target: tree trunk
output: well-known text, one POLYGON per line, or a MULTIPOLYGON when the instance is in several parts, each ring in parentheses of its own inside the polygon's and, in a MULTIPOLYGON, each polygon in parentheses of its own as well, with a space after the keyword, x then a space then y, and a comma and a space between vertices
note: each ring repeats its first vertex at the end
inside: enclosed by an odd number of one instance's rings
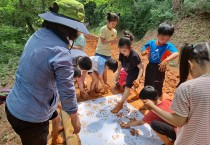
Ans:
POLYGON ((45 5, 45 0, 42 0, 42 11, 45 12, 45 8, 46 4, 45 5))
POLYGON ((32 32, 30 33, 34 33, 35 31, 30 21, 30 18, 28 17, 26 17, 26 22, 30 31, 32 32))
POLYGON ((180 14, 180 13, 182 10, 183 5, 184 1, 185 0, 174 0, 172 1, 173 7, 173 12, 179 14, 180 14))
MULTIPOLYGON (((26 16, 25 19, 26 23, 28 27, 32 34, 33 33, 35 32, 35 31, 33 27, 31 21, 30 23, 30 18, 26 16)), ((20 6, 20 7, 22 10, 22 12, 26 12, 24 10, 24 1, 23 0, 19 0, 20 6)))

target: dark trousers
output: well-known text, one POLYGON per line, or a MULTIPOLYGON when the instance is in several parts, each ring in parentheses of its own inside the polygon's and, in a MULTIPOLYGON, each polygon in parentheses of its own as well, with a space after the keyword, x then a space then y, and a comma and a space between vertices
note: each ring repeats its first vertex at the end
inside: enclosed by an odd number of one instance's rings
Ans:
POLYGON ((18 119, 11 114, 8 109, 6 105, 5 106, 5 110, 7 117, 8 120, 14 130, 20 137, 23 145, 47 145, 47 137, 49 133, 49 120, 41 123, 34 123, 23 121, 19 119, 18 119))
POLYGON ((152 129, 158 133, 162 135, 164 135, 171 139, 173 141, 177 140, 176 139, 176 133, 173 126, 168 124, 164 122, 158 121, 154 121, 150 124, 152 129))
POLYGON ((165 78, 165 72, 163 72, 159 71, 159 64, 149 63, 146 68, 145 80, 144 85, 144 86, 148 86, 148 85, 152 86, 158 91, 158 95, 161 96, 162 96, 162 91, 163 85, 165 78))

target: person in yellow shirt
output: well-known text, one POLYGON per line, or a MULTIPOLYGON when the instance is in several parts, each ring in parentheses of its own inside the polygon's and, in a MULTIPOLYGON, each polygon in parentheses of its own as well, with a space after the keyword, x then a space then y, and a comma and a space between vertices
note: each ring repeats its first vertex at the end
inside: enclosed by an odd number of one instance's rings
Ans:
MULTIPOLYGON (((107 13, 107 24, 100 29, 99 37, 98 42, 97 49, 96 47, 96 52, 95 56, 99 56, 105 58, 106 60, 111 59, 111 54, 112 56, 111 49, 111 44, 116 43, 117 43, 117 30, 114 28, 118 25, 117 24, 119 21, 120 14, 111 13, 107 13)), ((105 71, 103 75, 105 83, 107 84, 107 71, 105 71)))

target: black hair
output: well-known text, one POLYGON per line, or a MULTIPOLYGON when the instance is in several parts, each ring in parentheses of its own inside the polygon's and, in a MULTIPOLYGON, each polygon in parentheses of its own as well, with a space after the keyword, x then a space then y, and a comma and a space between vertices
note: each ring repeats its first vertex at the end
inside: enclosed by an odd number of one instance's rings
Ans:
POLYGON ((120 48, 126 45, 127 47, 131 48, 132 42, 134 40, 134 36, 132 35, 133 34, 128 31, 125 31, 123 36, 121 37, 119 41, 118 46, 120 48))
POLYGON ((77 61, 78 59, 78 64, 80 68, 80 69, 85 70, 90 70, 92 67, 92 62, 90 58, 86 56, 81 56, 83 57, 78 57, 77 61))
POLYGON ((141 90, 139 94, 139 98, 142 100, 146 100, 147 99, 155 101, 159 98, 158 93, 158 91, 152 86, 148 86, 150 85, 146 86, 141 90))
POLYGON ((117 60, 113 59, 110 59, 106 61, 106 66, 107 64, 108 68, 114 72, 116 72, 116 71, 118 68, 118 64, 117 60))
POLYGON ((81 70, 75 67, 73 68, 74 72, 73 78, 76 78, 81 76, 81 70))
POLYGON ((128 38, 132 41, 134 41, 134 36, 129 30, 125 30, 123 34, 123 36, 128 38))
POLYGON ((158 34, 162 35, 171 36, 173 35, 174 31, 174 26, 171 24, 165 23, 161 23, 158 28, 158 34))
POLYGON ((107 13, 107 21, 110 22, 115 21, 119 21, 120 16, 119 12, 118 14, 114 13, 107 13))
MULTIPOLYGON (((70 27, 65 26, 61 24, 56 23, 44 20, 43 24, 42 22, 42 27, 44 27, 51 30, 61 39, 66 43, 68 44, 69 42, 67 38, 68 36, 69 40, 75 40, 78 36, 78 32, 77 30, 70 27)), ((53 3, 53 7, 49 7, 49 10, 54 13, 58 13, 59 7, 57 3, 53 3)))
POLYGON ((186 81, 188 77, 190 69, 190 67, 188 61, 190 60, 194 60, 199 64, 202 66, 203 66, 208 62, 210 61, 209 52, 210 51, 208 47, 210 47, 210 43, 206 43, 202 42, 194 45, 185 44, 181 49, 180 54, 180 59, 179 61, 180 65, 179 70, 180 76, 180 80, 178 86, 182 83, 186 81))

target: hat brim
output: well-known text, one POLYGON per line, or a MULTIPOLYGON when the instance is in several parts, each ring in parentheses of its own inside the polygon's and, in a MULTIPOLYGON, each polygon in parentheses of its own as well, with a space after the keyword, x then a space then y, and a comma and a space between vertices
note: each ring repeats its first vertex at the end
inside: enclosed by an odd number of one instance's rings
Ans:
POLYGON ((70 27, 79 31, 85 34, 90 34, 88 30, 84 24, 85 23, 79 22, 78 21, 65 17, 64 17, 58 14, 50 12, 46 12, 48 13, 39 14, 40 17, 47 21, 56 23, 64 25, 68 27, 70 27))

